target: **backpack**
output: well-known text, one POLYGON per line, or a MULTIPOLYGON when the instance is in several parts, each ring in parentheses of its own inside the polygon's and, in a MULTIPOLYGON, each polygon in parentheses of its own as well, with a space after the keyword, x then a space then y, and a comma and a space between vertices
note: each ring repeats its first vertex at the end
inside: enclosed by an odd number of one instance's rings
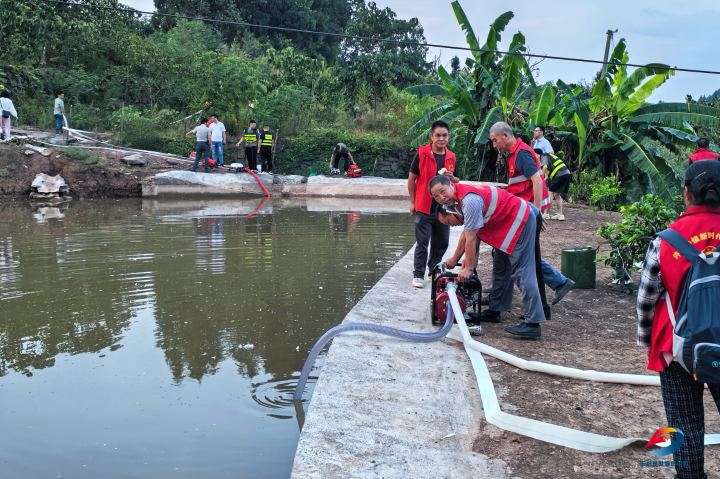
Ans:
POLYGON ((720 260, 720 251, 715 251, 707 255, 699 251, 679 233, 671 228, 656 234, 673 247, 691 264, 678 308, 677 321, 668 293, 665 296, 669 316, 673 327, 673 356, 689 373, 693 374, 696 380, 703 383, 720 384, 720 260))
POLYGON ((353 178, 357 178, 361 177, 361 169, 356 165, 350 165, 347 171, 347 176, 353 178))

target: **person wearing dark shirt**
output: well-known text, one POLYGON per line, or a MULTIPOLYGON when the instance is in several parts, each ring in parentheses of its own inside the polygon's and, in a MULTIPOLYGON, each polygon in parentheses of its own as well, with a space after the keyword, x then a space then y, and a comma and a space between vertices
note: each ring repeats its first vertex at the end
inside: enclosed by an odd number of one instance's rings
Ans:
POLYGON ((556 203, 558 211, 556 215, 548 217, 545 215, 546 219, 551 219, 563 221, 565 220, 562 207, 563 202, 561 194, 568 194, 570 183, 572 176, 570 171, 561 159, 552 153, 548 154, 544 154, 541 149, 534 149, 534 151, 540 159, 541 169, 547 180, 549 180, 548 190, 552 196, 552 200, 556 203))
POLYGON ((241 138, 236 145, 238 148, 242 142, 245 142, 245 147, 246 159, 248 163, 248 168, 251 170, 257 170, 257 155, 258 139, 261 133, 257 130, 255 121, 251 120, 248 127, 243 130, 241 138))
POLYGON ((259 139, 258 152, 260 157, 261 167, 263 171, 272 172, 272 152, 275 140, 268 125, 263 125, 263 131, 260 135, 259 139))
MULTIPOLYGON (((454 183, 458 183, 460 179, 453 175, 455 168, 455 154, 446 147, 449 137, 449 127, 447 123, 438 120, 432 124, 430 136, 431 141, 428 145, 418 148, 415 158, 411 164, 408 181, 408 191, 411 204, 410 213, 415 216, 415 235, 417 244, 414 253, 414 267, 412 285, 418 288, 422 288, 427 264, 431 275, 433 270, 440 262, 447 249, 449 240, 449 226, 442 224, 437 218, 435 214, 438 204, 432 197, 428 188, 430 180, 439 174, 447 176, 454 183)), ((425 278, 431 280, 431 276, 425 278)))
POLYGON ((330 159, 330 166, 331 174, 335 169, 339 174, 339 168, 338 170, 340 156, 344 159, 344 165, 343 174, 346 174, 351 164, 356 165, 353 159, 348 147, 343 143, 337 143, 333 149, 333 152, 330 159))

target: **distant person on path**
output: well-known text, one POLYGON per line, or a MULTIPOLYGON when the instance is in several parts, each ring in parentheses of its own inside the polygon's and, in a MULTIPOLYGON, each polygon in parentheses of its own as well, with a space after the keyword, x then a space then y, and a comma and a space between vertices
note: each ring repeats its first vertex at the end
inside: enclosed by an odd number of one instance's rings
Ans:
POLYGON ((554 152, 550 143, 544 136, 545 128, 544 126, 536 126, 533 133, 534 138, 531 142, 531 148, 535 149, 539 149, 545 154, 553 154, 554 152))
POLYGON ((261 165, 262 169, 267 172, 272 172, 272 151, 275 144, 275 140, 268 125, 263 125, 263 131, 260 135, 259 140, 258 152, 260 157, 261 165))
POLYGON ((697 139, 696 144, 697 148, 694 154, 690 155, 690 164, 700 160, 718 160, 720 156, 716 153, 712 152, 708 149, 710 145, 710 140, 704 137, 702 137, 697 139))
POLYGON ((223 146, 226 140, 226 130, 224 124, 218 120, 217 114, 213 114, 210 118, 211 123, 208 134, 208 140, 212 146, 212 156, 217 165, 220 166, 224 165, 223 152, 223 146))
POLYGON ((334 171, 338 174, 346 174, 351 164, 356 165, 353 159, 348 147, 343 143, 337 143, 333 149, 333 152, 330 159, 330 165, 331 175, 334 171), (338 169, 340 156, 344 158, 344 168, 342 172, 338 169))
POLYGON ((210 135, 210 129, 205 125, 208 121, 207 118, 200 118, 200 124, 186 134, 187 137, 192 134, 196 134, 196 152, 194 164, 190 171, 196 171, 197 169, 199 160, 204 156, 204 171, 209 172, 208 160, 210 156, 210 143, 208 139, 210 135))
MULTIPOLYGON (((655 236, 648 249, 643 264, 637 298, 637 345, 645 347, 647 369, 659 372, 662 397, 667 419, 667 427, 680 429, 684 435, 684 443, 673 455, 677 478, 707 478, 704 468, 704 437, 705 429, 703 396, 705 384, 696 380, 673 356, 673 326, 666 302, 669 298, 674 316, 678 313, 691 264, 665 240, 655 236)), ((720 161, 697 161, 689 166, 684 177, 684 200, 687 210, 669 227, 691 242, 698 254, 717 252, 720 245, 720 161)), ((707 384, 716 406, 720 411, 720 384, 707 384)), ((687 317, 688 322, 693 321, 694 317, 687 317)), ((708 321, 714 318, 701 318, 708 321)))
POLYGON ((18 117, 17 112, 7 90, 2 90, 0 93, 0 108, 1 112, 0 117, 0 128, 3 134, 3 142, 8 143, 11 138, 10 130, 11 124, 11 116, 18 117))
POLYGON ((450 227, 439 221, 436 214, 438 203, 430 193, 428 186, 431 180, 438 175, 446 176, 449 182, 459 183, 460 179, 454 176, 455 164, 456 159, 455 154, 446 148, 449 138, 449 126, 446 122, 438 120, 432 123, 430 133, 430 143, 418 149, 410 167, 408 182, 408 189, 410 201, 410 214, 415 216, 415 231, 416 245, 414 253, 414 266, 412 286, 422 288, 424 284, 423 279, 430 281, 434 269, 441 261, 448 247, 450 227), (426 264, 429 270, 429 276, 425 276, 426 264), (428 256, 428 245, 430 249, 428 256))
POLYGON ((56 119, 55 129, 57 134, 62 133, 63 123, 63 117, 65 113, 64 106, 64 93, 58 93, 57 97, 54 102, 54 115, 56 119))
POLYGON ((570 171, 561 159, 552 153, 548 154, 544 154, 541 149, 535 148, 534 151, 540 159, 542 171, 546 178, 550 181, 548 189, 552 196, 552 200, 556 203, 558 212, 557 214, 549 217, 549 219, 565 221, 562 205, 563 205, 562 194, 567 194, 572 176, 570 171))
POLYGON ((256 121, 251 120, 248 127, 243 130, 242 137, 235 146, 239 147, 242 142, 245 142, 245 147, 246 159, 248 163, 247 167, 251 170, 257 170, 257 163, 258 141, 260 134, 256 127, 256 121))

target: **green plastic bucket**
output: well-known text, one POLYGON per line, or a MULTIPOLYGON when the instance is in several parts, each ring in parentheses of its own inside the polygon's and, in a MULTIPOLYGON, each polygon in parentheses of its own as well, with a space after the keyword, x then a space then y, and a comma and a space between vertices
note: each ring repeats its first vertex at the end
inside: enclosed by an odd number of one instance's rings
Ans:
POLYGON ((574 289, 594 289, 596 286, 596 267, 595 265, 596 251, 593 247, 587 246, 561 250, 561 273, 568 278, 573 280, 575 283, 574 289))

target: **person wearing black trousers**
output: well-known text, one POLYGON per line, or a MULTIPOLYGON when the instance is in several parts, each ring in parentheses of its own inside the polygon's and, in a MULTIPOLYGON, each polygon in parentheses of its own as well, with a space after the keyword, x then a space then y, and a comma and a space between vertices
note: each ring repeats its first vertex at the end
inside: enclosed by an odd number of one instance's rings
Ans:
POLYGON ((258 141, 260 133, 256 127, 256 121, 251 120, 248 127, 243 130, 242 137, 235 146, 239 147, 243 141, 245 144, 246 159, 248 163, 247 167, 251 170, 257 170, 257 159, 258 141))

